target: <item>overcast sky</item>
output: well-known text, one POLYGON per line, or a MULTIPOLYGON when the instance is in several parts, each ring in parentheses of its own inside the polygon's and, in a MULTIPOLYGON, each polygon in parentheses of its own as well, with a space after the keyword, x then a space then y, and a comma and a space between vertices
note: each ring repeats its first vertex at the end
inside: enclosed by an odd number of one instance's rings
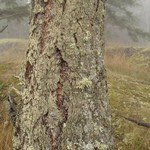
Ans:
POLYGON ((140 7, 138 8, 139 12, 139 18, 141 18, 141 20, 140 24, 142 28, 149 32, 150 32, 150 0, 140 0, 141 5, 142 3, 141 9, 140 7))
MULTIPOLYGON (((150 32, 150 0, 139 0, 139 1, 141 5, 142 6, 133 9, 134 13, 138 16, 139 20, 139 24, 141 28, 148 32, 150 32)), ((15 25, 16 23, 17 22, 13 22, 9 23, 9 27, 8 28, 4 33, 0 35, 0 38, 27 38, 28 36, 28 20, 26 19, 25 21, 20 24, 15 25)), ((30 0, 19 0, 17 1, 24 2, 30 2, 30 0)), ((124 40, 122 34, 122 33, 120 30, 121 38, 122 42, 124 40)), ((3 23, 1 20, 1 25, 3 25, 3 23)), ((127 40, 129 38, 125 36, 127 40)), ((120 38, 120 37, 118 38, 119 40, 120 38)))

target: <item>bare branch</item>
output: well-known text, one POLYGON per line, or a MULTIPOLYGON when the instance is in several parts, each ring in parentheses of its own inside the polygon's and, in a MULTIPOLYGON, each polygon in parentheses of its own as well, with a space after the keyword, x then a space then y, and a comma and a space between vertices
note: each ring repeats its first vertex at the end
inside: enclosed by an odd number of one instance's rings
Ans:
POLYGON ((3 27, 0 31, 1 34, 8 26, 9 25, 7 25, 3 27))
POLYGON ((149 123, 142 121, 138 120, 128 117, 123 116, 117 113, 116 115, 125 119, 126 120, 127 120, 136 124, 139 126, 144 126, 142 127, 150 128, 150 123, 149 123))
POLYGON ((128 117, 121 116, 123 117, 123 118, 136 124, 139 126, 144 126, 142 127, 150 128, 150 123, 145 122, 141 121, 128 117))

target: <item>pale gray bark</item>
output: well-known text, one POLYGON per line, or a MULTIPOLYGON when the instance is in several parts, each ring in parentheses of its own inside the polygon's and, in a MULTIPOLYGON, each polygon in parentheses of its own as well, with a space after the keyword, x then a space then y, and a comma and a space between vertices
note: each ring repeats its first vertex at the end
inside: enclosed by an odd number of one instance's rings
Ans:
POLYGON ((14 150, 110 150, 112 145, 111 134, 111 128, 110 124, 111 120, 110 115, 110 111, 107 100, 107 88, 105 70, 103 62, 104 40, 104 0, 36 0, 32 0, 32 8, 30 32, 30 42, 26 57, 26 62, 24 78, 25 80, 25 87, 22 96, 20 112, 15 126, 14 141, 14 150))

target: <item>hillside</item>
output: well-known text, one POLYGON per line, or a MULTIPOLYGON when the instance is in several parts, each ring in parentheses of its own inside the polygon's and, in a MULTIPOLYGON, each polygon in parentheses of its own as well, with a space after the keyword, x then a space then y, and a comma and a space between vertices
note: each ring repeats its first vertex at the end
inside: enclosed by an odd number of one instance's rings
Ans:
POLYGON ((105 56, 105 60, 108 72, 109 99, 112 110, 113 126, 115 146, 116 150, 120 149, 123 150, 150 150, 150 140, 149 138, 150 134, 150 130, 144 127, 141 127, 125 119, 120 116, 128 117, 134 119, 138 121, 150 122, 150 75, 149 77, 150 71, 150 48, 144 48, 122 47, 112 47, 106 49, 105 56))
POLYGON ((114 149, 129 150, 150 150, 150 140, 149 138, 150 134, 150 130, 144 127, 141 127, 119 116, 129 117, 134 119, 138 121, 150 122, 150 86, 142 82, 137 81, 137 80, 125 75, 118 74, 109 71, 108 74, 109 99, 112 110, 113 126, 113 131, 115 136, 116 148, 114 149))
MULTIPOLYGON (((109 98, 110 103, 112 110, 112 121, 115 146, 115 150, 150 150, 150 130, 144 127, 141 127, 129 121, 125 120, 122 116, 129 117, 141 121, 150 122, 150 76, 149 78, 150 70, 150 48, 112 47, 107 49, 105 55, 105 59, 106 63, 108 76, 109 98)), ((12 126, 7 115, 6 110, 3 105, 6 100, 8 92, 9 92, 10 86, 16 86, 18 83, 17 79, 12 76, 17 75, 22 63, 27 45, 27 40, 12 40, 6 39, 4 40, 0 40, 0 103, 0 108, 1 112, 0 119, 0 130, 3 132, 0 132, 0 150, 9 150, 11 146, 12 126)))
POLYGON ((143 48, 125 47, 110 47, 112 48, 107 48, 105 54, 105 60, 107 68, 109 68, 111 71, 116 72, 120 74, 124 74, 134 78, 137 79, 141 80, 147 84, 150 84, 150 74, 149 76, 150 70, 150 48, 143 48))

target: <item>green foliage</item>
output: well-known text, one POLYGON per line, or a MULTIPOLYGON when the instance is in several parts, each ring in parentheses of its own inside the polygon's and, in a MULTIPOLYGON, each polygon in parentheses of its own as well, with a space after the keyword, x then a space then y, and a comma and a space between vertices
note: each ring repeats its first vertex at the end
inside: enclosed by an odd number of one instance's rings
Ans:
POLYGON ((106 10, 107 14, 106 18, 109 25, 116 26, 121 29, 125 29, 128 33, 128 34, 132 39, 133 41, 137 41, 141 38, 143 38, 150 39, 150 33, 144 31, 138 27, 138 21, 139 21, 137 17, 133 14, 133 10, 131 9, 135 8, 140 7, 139 2, 139 0, 108 0, 106 4, 106 10))

